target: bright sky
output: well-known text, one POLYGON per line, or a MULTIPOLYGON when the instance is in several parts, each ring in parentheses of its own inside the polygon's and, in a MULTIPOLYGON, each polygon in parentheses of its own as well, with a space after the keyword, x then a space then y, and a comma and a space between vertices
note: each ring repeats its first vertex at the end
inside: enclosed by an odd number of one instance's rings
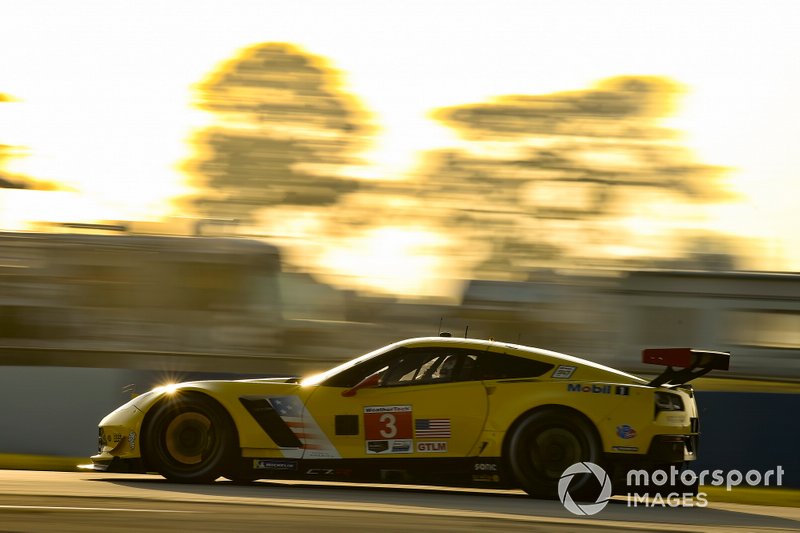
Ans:
POLYGON ((129 0, 68 1, 4 0, 0 4, 0 91, 18 98, 20 103, 0 104, 0 144, 28 145, 31 156, 15 161, 12 170, 70 185, 80 194, 42 194, 5 190, 0 197, 0 227, 19 217, 56 216, 58 205, 71 204, 64 217, 139 218, 167 214, 166 199, 184 190, 178 164, 190 153, 185 141, 192 129, 207 119, 189 107, 190 87, 238 49, 257 42, 288 41, 327 58, 345 74, 349 86, 377 116, 384 133, 373 155, 376 175, 397 175, 412 164, 415 151, 450 142, 449 133, 424 117, 430 109, 511 93, 537 93, 584 88, 602 78, 623 74, 669 75, 690 89, 676 123, 687 132, 687 143, 705 162, 737 167, 733 183, 747 198, 739 205, 718 210, 716 228, 769 238, 764 268, 800 270, 800 129, 800 3, 792 1, 626 1, 596 0, 351 1, 129 0), (80 195, 79 204, 68 199, 80 195))

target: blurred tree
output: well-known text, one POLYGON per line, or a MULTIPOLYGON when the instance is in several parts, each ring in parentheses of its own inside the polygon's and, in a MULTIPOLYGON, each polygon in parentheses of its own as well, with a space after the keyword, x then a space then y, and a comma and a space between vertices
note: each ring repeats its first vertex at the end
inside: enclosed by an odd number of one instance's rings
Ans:
MULTIPOLYGON (((0 188, 17 189, 55 190, 60 187, 52 183, 34 180, 26 176, 22 176, 8 172, 4 168, 5 163, 10 159, 22 155, 23 151, 20 146, 0 144, 0 188)), ((8 94, 0 93, 0 103, 6 103, 18 101, 8 94)))
POLYGON ((430 176, 426 194, 441 205, 460 213, 453 219, 469 229, 474 238, 490 243, 491 254, 487 265, 531 263, 558 262, 566 257, 603 255, 600 249, 627 244, 614 223, 629 217, 642 217, 643 207, 664 209, 669 203, 702 205, 732 199, 721 179, 727 169, 698 163, 681 143, 678 132, 663 125, 663 119, 673 112, 679 88, 673 81, 660 77, 626 76, 604 80, 589 89, 540 95, 516 95, 500 97, 486 102, 437 109, 432 116, 458 133, 466 142, 463 148, 430 152, 423 165, 423 175, 430 176))
MULTIPOLYGON (((2 171, 3 166, 6 160, 10 157, 12 148, 11 146, 0 144, 0 188, 23 188, 20 183, 13 181, 4 175, 2 171)), ((0 103, 12 101, 10 96, 0 92, 0 103)))
POLYGON ((365 111, 356 99, 340 87, 340 75, 320 58, 286 43, 265 43, 246 48, 234 58, 222 65, 197 87, 197 107, 215 114, 216 124, 197 135, 198 158, 188 163, 188 169, 198 177, 196 183, 204 191, 191 201, 205 216, 250 218, 255 210, 277 204, 292 205, 327 205, 335 202, 340 194, 357 188, 357 181, 346 176, 345 169, 356 162, 358 154, 373 131, 365 111))

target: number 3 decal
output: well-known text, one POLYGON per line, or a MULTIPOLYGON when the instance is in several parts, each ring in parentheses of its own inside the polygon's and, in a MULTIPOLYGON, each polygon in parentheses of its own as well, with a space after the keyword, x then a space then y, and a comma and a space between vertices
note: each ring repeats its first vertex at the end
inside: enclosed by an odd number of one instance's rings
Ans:
POLYGON ((364 420, 365 436, 366 440, 413 439, 413 431, 412 410, 411 406, 375 406, 364 408, 364 420))
POLYGON ((384 413, 380 418, 380 422, 385 425, 380 430, 380 435, 385 438, 389 439, 394 438, 397 434, 396 418, 394 414, 388 413, 384 413))

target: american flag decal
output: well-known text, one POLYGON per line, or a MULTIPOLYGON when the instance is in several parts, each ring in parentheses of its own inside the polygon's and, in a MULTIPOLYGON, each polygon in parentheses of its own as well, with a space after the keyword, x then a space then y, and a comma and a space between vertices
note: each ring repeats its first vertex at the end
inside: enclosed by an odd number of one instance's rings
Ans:
POLYGON ((283 397, 273 397, 269 398, 269 401, 275 411, 282 417, 280 418, 301 419, 302 417, 304 407, 301 400, 296 396, 287 396, 283 397))
MULTIPOLYGON (((285 396, 281 397, 269 397, 268 401, 283 421, 303 444, 304 451, 299 454, 303 459, 332 458, 340 458, 339 453, 321 429, 311 414, 305 408, 299 397, 295 396, 285 396)), ((282 449, 281 451, 284 457, 295 458, 299 453, 295 450, 282 449)))
POLYGON ((451 437, 451 423, 450 419, 415 419, 415 436, 419 438, 421 437, 430 438, 447 438, 451 437))

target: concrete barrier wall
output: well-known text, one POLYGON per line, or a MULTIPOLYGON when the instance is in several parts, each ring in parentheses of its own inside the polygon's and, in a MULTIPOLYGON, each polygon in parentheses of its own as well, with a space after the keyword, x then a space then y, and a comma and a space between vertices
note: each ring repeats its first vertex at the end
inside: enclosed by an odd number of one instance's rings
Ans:
MULTIPOLYGON (((0 366, 0 453, 88 457, 97 452, 97 424, 107 414, 129 400, 131 395, 122 391, 127 384, 135 384, 137 392, 141 393, 170 380, 170 374, 158 371, 64 367, 38 367, 0 366)), ((182 380, 254 377, 244 375, 188 373, 172 376, 172 381, 182 380)))
MULTIPOLYGON (((121 391, 125 385, 135 383, 140 393, 166 381, 169 377, 162 372, 115 369, 4 366, 0 371, 0 453, 88 457, 97 450, 97 425, 102 417, 128 400, 130 396, 121 391)), ((696 472, 705 469, 739 470, 743 472, 754 469, 763 473, 780 465, 784 468, 783 486, 800 487, 800 394, 745 393, 729 392, 697 392, 697 400, 701 415, 701 444, 698 461, 691 466, 696 472)), ((256 377, 251 375, 182 373, 181 380, 256 377)))
POLYGON ((0 368, 0 445, 0 453, 12 453, 75 456, 89 456, 97 449, 97 424, 100 418, 125 401, 121 391, 123 386, 130 382, 132 371, 111 369, 44 367, 23 367, 5 366, 0 368))
POLYGON ((785 471, 782 485, 800 488, 800 394, 725 392, 697 392, 697 401, 700 412, 700 422, 701 440, 698 459, 692 467, 695 471, 706 469, 741 470, 744 474, 749 470, 757 470, 762 473, 781 465, 785 471))

